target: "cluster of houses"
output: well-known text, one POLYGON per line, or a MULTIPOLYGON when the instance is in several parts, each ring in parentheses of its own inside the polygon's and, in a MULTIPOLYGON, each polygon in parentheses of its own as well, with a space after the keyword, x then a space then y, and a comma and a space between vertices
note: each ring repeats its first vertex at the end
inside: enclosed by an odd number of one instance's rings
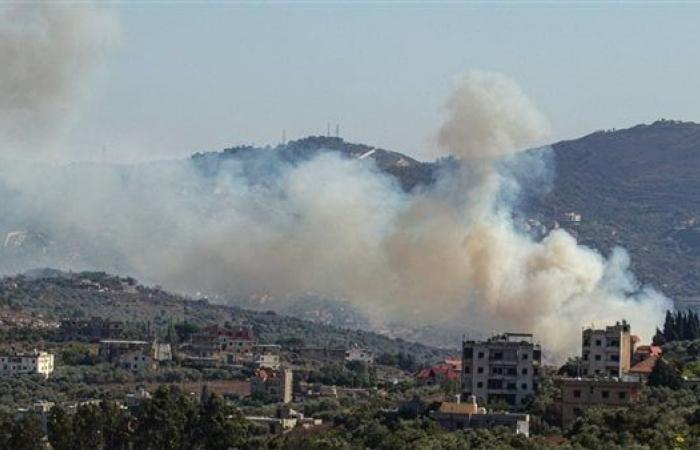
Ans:
MULTIPOLYGON (((523 412, 537 391, 542 369, 542 349, 530 333, 503 333, 484 340, 462 340, 462 358, 449 358, 434 366, 421 369, 415 376, 419 385, 444 385, 448 382, 461 393, 452 401, 442 402, 432 415, 439 424, 449 430, 505 426, 520 434, 529 435, 529 415, 523 412), (496 412, 479 405, 497 406, 509 412, 496 412)), ((309 419, 284 405, 313 396, 338 396, 338 387, 318 386, 305 382, 302 377, 294 383, 293 362, 340 362, 359 361, 372 364, 374 360, 373 352, 360 348, 299 347, 286 349, 284 363, 281 359, 282 346, 258 343, 252 327, 241 325, 223 327, 213 324, 192 335, 189 341, 178 348, 178 355, 183 364, 211 366, 241 366, 251 368, 254 374, 250 381, 250 392, 252 396, 281 404, 281 408, 275 417, 252 417, 255 421, 269 423, 279 431, 287 430, 292 423, 310 426, 316 423, 316 419, 309 419)), ((661 354, 661 348, 651 345, 638 345, 640 339, 632 334, 630 324, 624 321, 598 329, 592 327, 584 329, 581 336, 581 353, 574 368, 575 376, 560 376, 554 380, 559 392, 557 400, 562 426, 567 427, 590 406, 625 406, 639 399, 642 387, 661 354)), ((94 319, 62 322, 64 339, 86 339, 99 342, 99 355, 116 366, 131 371, 156 370, 162 363, 172 360, 174 350, 169 343, 162 343, 157 340, 124 340, 124 323, 94 319)), ((48 378, 54 369, 54 354, 35 350, 24 353, 0 354, 0 375, 40 374, 48 378)), ((357 390, 346 395, 370 395, 369 390, 357 390)))
MULTIPOLYGON (((421 370, 417 375, 417 382, 424 385, 441 385, 449 381, 461 383, 462 395, 470 401, 443 402, 433 415, 438 423, 450 430, 473 427, 507 426, 517 433, 529 434, 529 418, 527 414, 515 413, 489 412, 476 404, 501 404, 514 411, 523 410, 537 390, 540 376, 542 352, 540 346, 534 342, 532 334, 505 333, 483 341, 463 340, 461 361, 449 359, 438 365, 421 370)), ((643 385, 661 355, 661 348, 653 345, 637 345, 639 338, 631 333, 630 323, 623 321, 601 329, 587 328, 582 331, 581 356, 578 360, 575 377, 557 377, 554 384, 559 388, 558 405, 562 426, 567 427, 590 406, 623 406, 639 400, 643 385)))

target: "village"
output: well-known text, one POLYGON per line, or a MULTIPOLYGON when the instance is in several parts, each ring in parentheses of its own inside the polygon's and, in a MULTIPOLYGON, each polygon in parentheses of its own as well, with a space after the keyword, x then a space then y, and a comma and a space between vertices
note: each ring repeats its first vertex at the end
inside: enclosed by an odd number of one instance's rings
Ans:
MULTIPOLYGON (((632 325, 623 320, 598 328, 582 328, 580 352, 561 368, 544 365, 542 357, 544 351, 533 334, 507 332, 482 340, 463 339, 460 356, 448 357, 431 365, 406 365, 358 346, 344 348, 260 343, 250 324, 214 323, 194 329, 178 340, 172 329, 164 334, 147 328, 138 340, 127 336, 128 323, 97 317, 62 320, 55 330, 55 341, 41 349, 14 349, 14 345, 6 345, 0 357, 0 377, 38 377, 48 381, 57 368, 57 352, 70 345, 81 345, 90 349, 91 357, 119 370, 136 374, 158 374, 162 369, 176 367, 204 370, 228 370, 236 376, 175 383, 195 397, 205 388, 240 406, 246 420, 264 427, 275 436, 298 430, 324 427, 324 419, 305 413, 305 405, 323 399, 342 400, 381 398, 390 399, 391 407, 385 408, 387 414, 407 413, 428 418, 447 431, 504 428, 516 435, 531 436, 531 406, 545 381, 553 385, 555 410, 562 429, 567 429, 590 407, 613 407, 629 406, 640 400, 642 391, 662 352, 660 346, 641 342, 632 332, 632 325)), ((121 390, 120 405, 127 410, 140 407, 163 382, 128 383, 129 391, 121 390)), ((36 397, 33 402, 15 410, 17 415, 39 414, 44 427, 56 403, 36 397)), ((76 398, 62 403, 63 410, 74 411, 82 405, 100 403, 100 398, 76 398)))

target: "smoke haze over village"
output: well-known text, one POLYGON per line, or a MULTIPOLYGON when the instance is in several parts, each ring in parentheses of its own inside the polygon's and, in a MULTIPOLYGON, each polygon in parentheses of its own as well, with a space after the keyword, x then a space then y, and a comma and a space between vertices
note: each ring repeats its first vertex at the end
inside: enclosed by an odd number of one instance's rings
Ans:
POLYGON ((521 188, 519 180, 527 179, 527 189, 546 190, 553 176, 548 149, 523 150, 546 139, 551 129, 549 122, 512 78, 500 73, 473 71, 459 78, 445 104, 446 119, 436 132, 433 156, 454 156, 456 165, 441 171, 435 184, 404 192, 393 178, 378 170, 371 159, 357 160, 326 152, 295 164, 269 157, 262 170, 276 175, 263 179, 246 172, 242 163, 232 158, 214 177, 205 174, 189 159, 129 165, 89 163, 50 164, 54 161, 70 161, 70 149, 59 144, 74 112, 63 109, 64 102, 83 97, 84 84, 90 84, 90 65, 101 60, 118 33, 116 20, 103 10, 82 9, 79 14, 46 6, 29 12, 19 7, 4 20, 23 19, 21 33, 5 27, 0 42, 8 71, 2 84, 18 95, 4 94, 2 139, 8 160, 0 170, 1 213, 0 227, 5 233, 28 229, 58 243, 77 242, 79 250, 19 264, 17 271, 37 262, 63 269, 94 268, 132 275, 179 290, 235 298, 269 293, 277 300, 308 293, 346 301, 368 314, 377 325, 389 320, 421 325, 443 325, 478 334, 505 329, 536 333, 556 359, 577 347, 577 335, 568 332, 586 324, 624 317, 648 338, 670 301, 651 287, 640 286, 630 271, 628 254, 620 247, 607 257, 581 245, 565 230, 556 230, 537 241, 513 223, 513 213, 521 188), (32 41, 32 52, 17 52, 17 41, 32 41), (64 55, 48 63, 45 52, 64 55), (25 74, 38 70, 44 75, 37 80, 25 74), (74 80, 76 72, 85 73, 85 83, 74 80), (95 19, 109 26, 94 27, 95 19), (60 41, 45 38, 58 33, 60 41))

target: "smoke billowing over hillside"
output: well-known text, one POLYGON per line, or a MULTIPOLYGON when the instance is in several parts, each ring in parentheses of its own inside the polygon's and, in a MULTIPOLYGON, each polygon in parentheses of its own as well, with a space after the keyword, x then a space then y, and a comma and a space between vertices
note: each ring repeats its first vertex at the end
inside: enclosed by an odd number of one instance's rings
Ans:
MULTIPOLYGON (((639 286, 629 271, 627 254, 619 248, 608 258, 577 244, 573 237, 559 229, 537 242, 513 223, 512 210, 520 192, 519 180, 527 180, 529 189, 546 189, 552 176, 545 149, 521 153, 517 151, 546 137, 547 121, 515 83, 501 74, 473 73, 461 79, 447 104, 447 119, 439 131, 436 155, 455 155, 457 163, 438 173, 436 183, 405 192, 394 178, 377 169, 371 158, 350 158, 336 152, 319 152, 310 158, 293 161, 280 159, 275 151, 255 156, 253 164, 240 158, 228 158, 213 175, 191 160, 125 166, 88 164, 48 165, 25 162, 0 166, 0 231, 29 230, 42 241, 27 253, 28 234, 6 241, 0 259, 6 272, 39 266, 100 269, 137 276, 170 288, 239 297, 268 292, 274 299, 311 292, 344 300, 371 314, 377 323, 390 319, 416 324, 447 324, 471 333, 507 330, 533 332, 556 358, 578 347, 580 325, 626 319, 648 339, 669 301, 653 290, 639 286)), ((5 147, 18 137, 0 126, 5 147)), ((24 60, 9 58, 10 65, 28 65, 24 60)), ((31 119, 20 115, 10 120, 23 123, 31 119)), ((53 114, 42 114, 42 120, 50 122, 53 114)))

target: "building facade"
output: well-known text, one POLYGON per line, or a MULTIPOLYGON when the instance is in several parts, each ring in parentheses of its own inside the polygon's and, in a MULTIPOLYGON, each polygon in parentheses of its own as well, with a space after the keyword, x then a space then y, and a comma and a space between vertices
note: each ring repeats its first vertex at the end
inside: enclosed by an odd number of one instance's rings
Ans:
POLYGON ((465 396, 475 396, 479 402, 490 402, 496 399, 501 399, 514 408, 522 408, 526 403, 528 398, 533 395, 537 389, 541 359, 541 349, 539 345, 534 343, 532 334, 514 333, 507 333, 490 338, 485 341, 479 341, 467 340, 463 341, 462 364, 462 389, 465 396))
POLYGON ((100 340, 99 355, 120 368, 133 371, 155 370, 161 362, 172 360, 172 352, 170 344, 164 344, 156 342, 129 340, 100 340))
POLYGON ((603 329, 586 328, 582 331, 582 344, 581 377, 614 377, 621 378, 630 370, 636 337, 631 334, 630 326, 625 320, 618 322, 613 326, 608 326, 603 329))
POLYGON ((262 394, 268 396, 270 400, 283 403, 291 403, 293 395, 293 374, 292 370, 286 369, 277 371, 269 369, 259 369, 251 381, 251 395, 262 394))
POLYGON ((35 351, 24 353, 19 353, 0 355, 0 375, 6 376, 17 375, 40 374, 47 378, 54 371, 54 355, 46 352, 34 350, 35 351))
POLYGON ((588 407, 595 406, 611 407, 627 405, 638 400, 641 394, 642 384, 637 382, 631 382, 608 379, 579 379, 568 378, 556 380, 556 384, 561 390, 561 418, 563 427, 567 427, 573 423, 588 407))
POLYGON ((470 396, 469 402, 464 403, 458 402, 443 402, 438 409, 433 415, 439 425, 444 428, 450 431, 455 431, 470 428, 483 428, 506 427, 516 434, 522 434, 529 438, 529 414, 498 412, 487 412, 485 408, 478 407, 475 396, 470 396))

